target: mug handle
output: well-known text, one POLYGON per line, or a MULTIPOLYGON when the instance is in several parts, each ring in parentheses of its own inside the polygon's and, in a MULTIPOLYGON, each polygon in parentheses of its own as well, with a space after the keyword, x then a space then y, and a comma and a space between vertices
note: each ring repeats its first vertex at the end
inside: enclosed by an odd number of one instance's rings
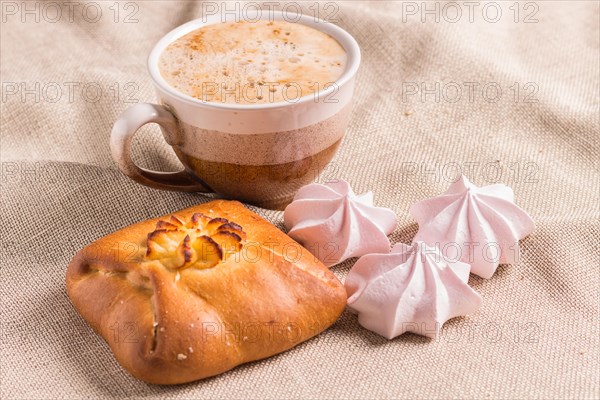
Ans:
POLYGON ((153 171, 137 166, 131 158, 131 147, 133 138, 138 129, 148 123, 158 123, 163 129, 163 135, 167 143, 172 146, 178 144, 179 130, 177 121, 173 114, 160 105, 145 103, 139 103, 129 108, 121 114, 113 126, 110 141, 110 146, 113 159, 124 174, 138 183, 154 188, 164 190, 208 193, 209 189, 188 171, 168 172, 153 171))

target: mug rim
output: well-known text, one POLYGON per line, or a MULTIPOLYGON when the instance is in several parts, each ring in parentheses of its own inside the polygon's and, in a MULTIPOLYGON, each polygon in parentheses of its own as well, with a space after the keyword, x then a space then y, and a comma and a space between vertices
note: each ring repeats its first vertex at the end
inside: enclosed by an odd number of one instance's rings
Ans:
POLYGON ((361 54, 358 44, 352 35, 342 28, 330 22, 314 17, 293 12, 285 12, 286 16, 294 16, 294 21, 289 21, 283 16, 284 10, 279 13, 268 10, 268 18, 263 18, 265 10, 260 10, 262 15, 254 20, 284 20, 293 23, 300 23, 332 36, 346 51, 348 61, 345 71, 328 88, 307 94, 292 102, 282 101, 270 103, 250 104, 226 103, 209 102, 198 99, 181 92, 172 87, 164 78, 160 72, 158 65, 159 57, 167 46, 186 34, 201 27, 223 22, 233 22, 227 20, 227 16, 233 15, 236 21, 244 20, 240 12, 229 12, 224 15, 220 13, 206 17, 197 18, 175 28, 162 37, 154 46, 147 60, 148 71, 155 84, 164 92, 191 105, 216 109, 229 110, 261 110, 284 107, 288 107, 308 102, 316 98, 329 95, 336 90, 336 84, 338 89, 353 79, 357 72, 361 61, 361 54))

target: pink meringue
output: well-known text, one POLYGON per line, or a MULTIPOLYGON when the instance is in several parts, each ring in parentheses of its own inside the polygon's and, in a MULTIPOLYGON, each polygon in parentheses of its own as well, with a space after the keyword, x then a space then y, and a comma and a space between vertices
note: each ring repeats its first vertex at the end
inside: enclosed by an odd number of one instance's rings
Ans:
POLYGON ((349 272, 345 284, 348 295, 348 306, 358 312, 358 321, 362 326, 387 338, 391 339, 406 332, 411 332, 434 339, 439 335, 442 325, 451 318, 476 312, 481 307, 481 296, 467 285, 470 265, 460 262, 446 260, 437 247, 428 246, 422 242, 415 242, 410 246, 400 243, 395 245, 389 254, 369 254, 360 258, 349 272))
POLYGON ((388 252, 390 248, 388 236, 397 226, 395 213, 391 209, 373 206, 373 194, 369 192, 359 195, 355 194, 348 183, 342 180, 323 184, 316 183, 305 186, 298 191, 292 203, 285 208, 284 215, 284 222, 290 236, 299 242, 310 251, 327 266, 332 266, 349 258, 375 252, 388 252))
POLYGON ((528 214, 514 203, 514 195, 511 188, 502 184, 496 184, 479 188, 471 183, 466 177, 462 176, 459 180, 451 185, 445 194, 415 203, 409 211, 419 224, 419 230, 413 240, 439 245, 446 257, 470 263, 472 268, 471 272, 484 278, 491 278, 500 263, 515 263, 519 258, 519 241, 534 230, 534 222, 528 214))

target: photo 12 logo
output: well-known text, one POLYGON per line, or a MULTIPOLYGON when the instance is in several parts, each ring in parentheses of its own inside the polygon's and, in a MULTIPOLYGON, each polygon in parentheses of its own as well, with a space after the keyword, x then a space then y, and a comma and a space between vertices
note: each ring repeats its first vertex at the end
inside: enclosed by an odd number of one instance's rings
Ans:
POLYGON ((460 179, 462 175, 480 179, 487 184, 492 184, 506 182, 534 184, 540 182, 541 170, 540 165, 532 161, 505 161, 495 160, 486 162, 472 161, 465 161, 463 162, 453 161, 442 163, 437 162, 433 163, 406 161, 402 162, 397 181, 402 182, 438 183, 442 182, 453 183, 460 179))
POLYGON ((487 23, 497 23, 504 19, 508 19, 516 23, 539 23, 537 16, 540 8, 537 2, 489 2, 469 1, 457 2, 423 1, 419 2, 409 1, 404 1, 401 6, 402 22, 418 21, 422 23, 456 23, 463 22, 474 23, 480 21, 484 21, 487 23))
POLYGON ((339 91, 339 85, 335 82, 328 82, 322 85, 318 82, 311 82, 307 87, 293 81, 284 83, 259 80, 241 84, 238 81, 233 84, 229 84, 222 82, 202 82, 200 100, 207 102, 217 102, 226 103, 231 100, 235 103, 243 103, 252 104, 261 102, 272 103, 277 102, 296 103, 303 97, 312 94, 312 101, 326 103, 338 103, 339 99, 336 96, 339 91))
POLYGON ((13 102, 15 101, 23 103, 55 103, 60 102, 73 103, 77 102, 94 103, 104 100, 115 103, 138 103, 139 84, 135 82, 114 82, 110 83, 89 81, 81 82, 72 81, 64 82, 49 81, 51 82, 2 82, 1 92, 2 94, 1 99, 2 103, 13 102))
POLYGON ((539 87, 537 83, 533 82, 524 82, 526 83, 515 82, 508 84, 490 81, 486 82, 468 81, 458 82, 452 81, 448 82, 432 81, 402 82, 402 103, 413 103, 417 102, 424 103, 430 102, 441 103, 454 103, 463 102, 474 103, 482 101, 489 103, 496 103, 502 100, 510 101, 516 103, 535 103, 539 102, 537 95, 539 91, 539 87))
POLYGON ((316 22, 322 21, 333 22, 337 22, 337 14, 339 10, 339 4, 333 1, 327 2, 277 2, 279 1, 255 2, 223 1, 219 2, 209 1, 202 2, 202 18, 204 23, 214 16, 220 16, 222 22, 230 21, 241 22, 239 21, 251 22, 255 22, 266 19, 270 21, 277 19, 282 19, 288 22, 299 22, 302 16, 307 16, 312 18, 316 22))
POLYGON ((2 1, 1 6, 2 22, 5 23, 14 21, 18 21, 22 23, 33 23, 84 22, 93 24, 105 19, 118 23, 139 23, 138 17, 140 9, 138 2, 121 2, 117 1, 85 2, 63 1, 65 2, 47 1, 2 1))
MULTIPOLYGON (((489 263, 503 263, 507 260, 511 260, 512 264, 519 264, 521 259, 519 243, 518 241, 511 242, 481 241, 447 242, 441 243, 439 242, 431 243, 432 247, 423 243, 418 243, 421 253, 431 256, 437 263, 446 261, 453 262, 458 262, 460 261, 472 264, 477 260, 489 263)), ((402 261, 406 262, 411 255, 407 253, 402 257, 408 257, 402 261)))
MULTIPOLYGON (((541 333, 541 328, 539 324, 533 321, 523 322, 519 321, 507 322, 499 322, 491 321, 480 323, 463 320, 452 324, 448 324, 437 328, 441 331, 441 335, 436 338, 436 342, 455 343, 488 343, 492 344, 496 343, 531 344, 535 344, 540 341, 541 333)), ((428 331, 435 332, 435 327, 430 327, 422 326, 423 331, 428 331)))
MULTIPOLYGON (((225 323, 223 322, 202 322, 198 328, 201 328, 202 342, 217 341, 225 342, 228 346, 233 343, 237 344, 245 342, 250 343, 265 342, 287 342, 296 343, 308 332, 313 335, 321 331, 317 325, 305 327, 303 325, 292 322, 278 322, 273 320, 271 321, 256 321, 225 323)), ((193 323, 191 328, 197 328, 193 323)))

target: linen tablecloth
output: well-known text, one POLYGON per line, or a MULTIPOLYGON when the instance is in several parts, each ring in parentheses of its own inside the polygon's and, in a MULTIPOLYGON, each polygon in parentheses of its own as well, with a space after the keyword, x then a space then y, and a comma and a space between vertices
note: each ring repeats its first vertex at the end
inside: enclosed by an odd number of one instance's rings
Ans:
MULTIPOLYGON (((504 183, 514 188, 517 204, 529 212, 537 224, 535 232, 521 242, 522 252, 518 264, 501 266, 491 280, 471 277, 470 283, 484 298, 480 312, 450 321, 436 341, 407 333, 390 341, 362 328, 348 311, 325 333, 283 354, 236 368, 218 377, 175 387, 152 386, 136 380, 120 367, 105 344, 74 310, 66 295, 64 279, 67 264, 76 251, 97 238, 129 224, 209 200, 207 196, 157 191, 139 185, 122 176, 111 159, 108 142, 112 122, 132 103, 156 101, 145 63, 151 47, 168 31, 217 7, 236 7, 233 3, 139 1, 135 2, 2 2, 1 36, 2 111, 1 116, 1 316, 0 397, 5 398, 96 398, 100 397, 189 398, 596 398, 600 397, 599 334, 600 251, 599 2, 402 2, 398 1, 278 2, 266 8, 297 10, 331 20, 350 32, 361 45, 363 59, 357 82, 352 118, 341 150, 318 181, 339 178, 349 181, 357 193, 373 190, 376 204, 394 209, 400 221, 391 241, 410 243, 418 227, 407 211, 413 202, 442 193, 462 172, 478 185, 504 183)), ((153 125, 140 131, 135 144, 136 160, 145 167, 178 170, 178 161, 153 125)), ((253 209, 282 228, 282 212, 253 209)), ((332 268, 342 281, 355 259, 332 268)))

